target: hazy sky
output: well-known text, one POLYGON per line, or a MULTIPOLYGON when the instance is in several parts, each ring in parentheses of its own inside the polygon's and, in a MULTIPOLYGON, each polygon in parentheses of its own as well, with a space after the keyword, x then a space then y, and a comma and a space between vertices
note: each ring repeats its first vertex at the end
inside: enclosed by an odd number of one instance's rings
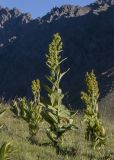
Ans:
POLYGON ((90 3, 94 2, 96 0, 0 0, 0 5, 4 7, 14 8, 15 7, 19 9, 23 12, 30 12, 32 14, 33 18, 40 17, 44 15, 48 12, 54 7, 56 6, 60 6, 64 4, 68 4, 79 5, 83 6, 90 3))

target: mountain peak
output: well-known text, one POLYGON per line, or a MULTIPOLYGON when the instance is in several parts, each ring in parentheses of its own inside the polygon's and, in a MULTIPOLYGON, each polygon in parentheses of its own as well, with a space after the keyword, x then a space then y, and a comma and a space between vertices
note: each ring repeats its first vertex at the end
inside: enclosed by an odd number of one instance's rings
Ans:
POLYGON ((105 4, 114 5, 114 0, 97 0, 96 2, 99 4, 105 4))
POLYGON ((75 17, 83 16, 87 14, 92 13, 97 15, 101 12, 103 12, 107 10, 110 6, 114 5, 114 0, 96 0, 96 2, 86 6, 82 7, 68 4, 64 5, 63 5, 60 7, 55 7, 49 12, 44 16, 41 18, 43 22, 47 22, 49 23, 53 21, 53 20, 57 20, 62 17, 68 18, 75 17))
POLYGON ((88 6, 82 7, 66 4, 67 5, 63 5, 60 7, 55 7, 43 17, 42 18, 43 21, 50 22, 53 20, 56 20, 60 18, 61 17, 70 18, 68 17, 72 18, 70 17, 76 17, 84 15, 90 12, 91 10, 92 9, 88 6))
POLYGON ((0 5, 0 28, 3 28, 6 23, 10 22, 11 19, 14 20, 17 18, 18 18, 21 24, 27 23, 31 21, 32 19, 32 18, 31 14, 27 13, 24 13, 24 14, 20 12, 17 8, 10 9, 6 7, 7 8, 2 8, 0 5))

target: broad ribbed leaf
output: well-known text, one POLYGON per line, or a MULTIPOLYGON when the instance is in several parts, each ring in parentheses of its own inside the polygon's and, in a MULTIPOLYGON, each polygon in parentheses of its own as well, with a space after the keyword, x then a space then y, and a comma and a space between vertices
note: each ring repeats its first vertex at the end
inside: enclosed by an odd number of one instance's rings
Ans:
POLYGON ((4 114, 6 110, 4 109, 5 110, 1 110, 0 112, 0 116, 1 118, 4 114))
POLYGON ((14 157, 11 157, 13 150, 13 149, 10 143, 4 143, 0 149, 0 160, 10 160, 14 157))

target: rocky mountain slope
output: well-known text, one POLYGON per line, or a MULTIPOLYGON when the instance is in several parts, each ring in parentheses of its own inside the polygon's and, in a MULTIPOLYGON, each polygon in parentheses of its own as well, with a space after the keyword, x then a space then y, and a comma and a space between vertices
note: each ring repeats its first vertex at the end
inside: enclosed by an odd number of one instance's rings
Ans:
POLYGON ((45 55, 48 50, 48 45, 51 41, 52 37, 54 33, 59 32, 61 36, 63 41, 64 47, 63 57, 68 57, 67 62, 63 65, 63 69, 71 68, 69 72, 64 80, 63 85, 63 89, 66 93, 67 103, 72 104, 73 107, 80 107, 79 99, 80 93, 84 86, 84 76, 86 72, 94 69, 97 75, 99 83, 101 94, 101 99, 113 92, 114 86, 114 47, 113 43, 114 39, 114 23, 113 19, 114 15, 114 0, 97 0, 96 2, 84 7, 75 6, 71 5, 66 5, 59 7, 61 8, 56 7, 54 8, 42 18, 32 19, 30 13, 24 14, 15 8, 11 10, 7 8, 0 8, 0 95, 8 99, 14 98, 16 96, 31 96, 31 82, 33 79, 40 78, 42 85, 45 81, 45 77, 43 76, 47 73, 47 69, 45 65, 45 55))

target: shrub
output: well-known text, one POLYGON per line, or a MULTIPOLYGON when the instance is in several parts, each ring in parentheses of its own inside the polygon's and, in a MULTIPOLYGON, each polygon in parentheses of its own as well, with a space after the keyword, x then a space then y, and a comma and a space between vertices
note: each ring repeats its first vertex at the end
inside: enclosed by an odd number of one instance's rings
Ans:
POLYGON ((32 81, 32 92, 34 97, 33 100, 29 101, 24 97, 25 98, 20 98, 16 101, 13 101, 12 108, 13 106, 12 110, 16 115, 21 117, 22 118, 27 122, 29 126, 29 130, 30 138, 33 142, 34 140, 34 139, 39 129, 39 124, 42 120, 41 112, 42 110, 42 105, 43 105, 40 100, 40 82, 39 80, 36 80, 32 81))
POLYGON ((96 77, 93 71, 91 73, 87 73, 85 77, 86 87, 86 92, 81 92, 81 98, 86 107, 85 112, 84 121, 86 124, 86 131, 85 138, 89 141, 90 141, 92 145, 94 148, 99 147, 105 143, 106 135, 105 128, 103 126, 102 122, 101 122, 98 110, 98 106, 99 90, 98 83, 96 79, 96 77))

